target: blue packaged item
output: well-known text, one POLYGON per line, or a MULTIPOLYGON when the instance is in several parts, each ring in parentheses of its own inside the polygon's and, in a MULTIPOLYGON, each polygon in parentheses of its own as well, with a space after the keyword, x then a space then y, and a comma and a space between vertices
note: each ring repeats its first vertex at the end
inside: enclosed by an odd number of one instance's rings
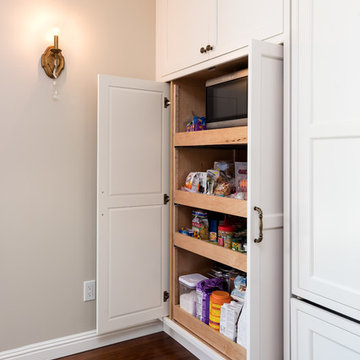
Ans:
POLYGON ((247 278, 244 276, 238 275, 234 280, 234 288, 232 292, 231 291, 231 296, 236 299, 244 299, 245 297, 247 285, 247 278))
POLYGON ((210 219, 209 224, 209 240, 212 242, 217 242, 218 230, 218 220, 216 219, 210 219))

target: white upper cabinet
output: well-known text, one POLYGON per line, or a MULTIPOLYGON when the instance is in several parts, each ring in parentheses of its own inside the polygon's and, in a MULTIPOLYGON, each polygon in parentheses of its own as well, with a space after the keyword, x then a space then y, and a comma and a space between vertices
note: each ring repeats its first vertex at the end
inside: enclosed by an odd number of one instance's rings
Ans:
POLYGON ((358 159, 360 152, 360 114, 358 90, 360 81, 360 73, 358 69, 360 61, 360 48, 358 44, 360 4, 359 0, 349 0, 345 4, 338 1, 298 0, 293 2, 292 77, 292 157, 292 233, 293 293, 302 297, 360 321, 360 268, 359 264, 360 244, 359 218, 360 186, 360 170, 358 164, 358 159))
MULTIPOLYGON (((250 44, 251 39, 257 39, 262 40, 272 38, 283 33, 284 0, 200 0, 192 1, 170 0, 157 0, 157 77, 160 79, 188 68, 199 65, 197 69, 191 69, 190 73, 204 68, 237 58, 242 55, 236 52, 250 44)), ((185 75, 180 72, 180 76, 185 75)))
POLYGON ((161 38, 158 43, 162 50, 158 58, 160 64, 162 74, 168 74, 187 67, 204 61, 208 59, 208 52, 206 48, 209 44, 209 32, 213 27, 216 20, 215 16, 216 0, 200 0, 192 1, 172 0, 161 0, 157 2, 157 18, 158 34, 161 38))
POLYGON ((283 0, 255 0, 251 1, 247 0, 217 0, 217 7, 216 11, 217 21, 213 28, 213 32, 210 38, 210 43, 213 44, 213 50, 209 53, 210 57, 218 56, 238 49, 249 45, 252 39, 266 39, 283 33, 283 0))

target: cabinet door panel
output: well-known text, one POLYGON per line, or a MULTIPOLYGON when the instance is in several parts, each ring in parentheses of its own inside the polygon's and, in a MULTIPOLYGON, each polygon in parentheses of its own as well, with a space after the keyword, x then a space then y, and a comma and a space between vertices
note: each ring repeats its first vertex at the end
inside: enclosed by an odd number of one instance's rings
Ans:
POLYGON ((206 47, 209 43, 209 28, 214 26, 214 22, 215 0, 200 0, 192 1, 172 0, 162 0, 157 3, 161 7, 162 27, 158 30, 166 32, 166 36, 162 36, 162 41, 165 41, 164 53, 162 55, 164 59, 159 59, 162 63, 166 74, 197 64, 208 59, 208 53, 200 53, 200 47, 206 47))
POLYGON ((252 39, 257 39, 262 40, 283 33, 283 0, 255 0, 251 1, 245 0, 217 0, 217 16, 216 39, 210 38, 210 42, 217 43, 213 51, 209 53, 210 57, 217 56, 230 52, 249 45, 252 39))
POLYGON ((97 222, 98 226, 97 245, 97 327, 100 334, 144 323, 168 315, 168 303, 163 302, 163 292, 169 290, 169 205, 163 205, 163 195, 169 192, 169 108, 164 110, 164 96, 169 97, 169 84, 99 75, 98 100, 98 207, 97 222))
POLYGON ((283 182, 282 163, 283 153, 282 149, 283 143, 282 119, 283 115, 283 46, 257 41, 252 41, 250 49, 249 62, 249 104, 248 115, 249 119, 248 134, 249 169, 248 208, 248 288, 250 319, 250 342, 248 346, 248 356, 253 360, 277 360, 282 358, 282 284, 283 204, 282 200, 283 182), (259 218, 257 213, 254 209, 255 206, 261 208, 264 214, 263 239, 259 244, 253 241, 259 237, 259 218))
POLYGON ((360 325, 356 323, 343 318, 295 299, 292 299, 292 329, 291 333, 292 339, 292 360, 306 360, 310 359, 315 360, 337 360, 341 359, 352 360, 358 360, 360 357, 360 325))
POLYGON ((355 160, 356 154, 360 154, 360 112, 357 97, 360 75, 357 69, 360 58, 360 50, 355 45, 360 28, 357 14, 360 12, 360 3, 356 1, 349 1, 346 7, 335 1, 325 3, 319 0, 305 0, 294 3, 293 22, 295 28, 293 32, 293 47, 292 82, 299 85, 293 87, 292 141, 293 145, 292 158, 292 229, 293 252, 292 257, 293 270, 292 275, 293 293, 297 295, 354 318, 360 320, 360 269, 358 257, 360 250, 358 219, 358 204, 360 200, 360 172, 355 160), (335 29, 334 22, 343 24, 335 29))

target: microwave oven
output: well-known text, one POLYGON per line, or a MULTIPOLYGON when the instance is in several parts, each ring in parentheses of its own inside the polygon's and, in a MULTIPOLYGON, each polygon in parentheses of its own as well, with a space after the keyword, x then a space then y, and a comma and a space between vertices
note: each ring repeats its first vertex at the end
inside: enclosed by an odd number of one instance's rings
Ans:
POLYGON ((225 128, 230 127, 247 125, 248 99, 248 69, 239 71, 206 81, 206 117, 207 129, 225 128))

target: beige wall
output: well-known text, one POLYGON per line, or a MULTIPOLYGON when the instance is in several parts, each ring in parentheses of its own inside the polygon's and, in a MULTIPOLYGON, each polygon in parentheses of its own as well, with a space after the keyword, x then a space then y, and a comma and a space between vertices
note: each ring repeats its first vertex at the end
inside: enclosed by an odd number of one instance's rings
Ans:
POLYGON ((102 73, 149 79, 155 79, 155 0, 0 0, 0 240, 0 351, 54 338, 95 329, 95 302, 82 302, 82 281, 96 278, 96 109, 97 73, 102 73), (46 77, 40 65, 40 55, 52 41, 51 34, 54 27, 60 28, 60 45, 66 60, 66 69, 58 81, 61 100, 52 101, 52 80, 46 77))

